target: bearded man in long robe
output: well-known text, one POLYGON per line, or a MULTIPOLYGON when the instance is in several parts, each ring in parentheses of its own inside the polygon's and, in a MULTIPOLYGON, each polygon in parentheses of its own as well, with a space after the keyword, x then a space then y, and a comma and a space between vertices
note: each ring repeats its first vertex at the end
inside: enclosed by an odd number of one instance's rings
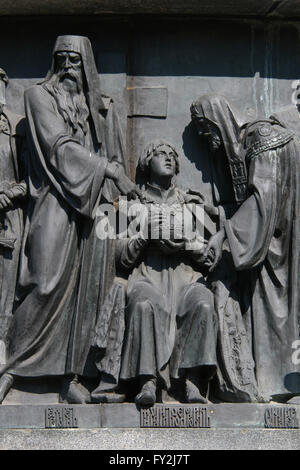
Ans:
POLYGON ((9 360, 0 382, 0 402, 11 386, 15 376, 26 377, 61 376, 65 378, 63 382, 63 400, 72 403, 83 403, 89 401, 89 394, 79 381, 78 376, 91 377, 98 373, 92 362, 88 360, 93 330, 100 305, 114 275, 113 264, 108 261, 113 258, 113 240, 98 240, 95 234, 95 213, 100 200, 111 201, 119 192, 126 194, 134 189, 134 185, 125 174, 124 150, 116 116, 114 112, 112 100, 101 95, 99 79, 89 38, 77 36, 62 36, 57 39, 54 49, 52 66, 44 82, 25 91, 25 107, 28 125, 29 165, 29 186, 30 198, 21 257, 18 302, 8 337, 9 360))

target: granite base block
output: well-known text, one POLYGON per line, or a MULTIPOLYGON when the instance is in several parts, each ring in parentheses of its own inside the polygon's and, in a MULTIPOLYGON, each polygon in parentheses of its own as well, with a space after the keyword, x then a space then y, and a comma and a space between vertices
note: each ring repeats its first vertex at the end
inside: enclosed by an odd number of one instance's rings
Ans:
POLYGON ((93 429, 106 428, 133 429, 137 428, 144 429, 164 428, 203 429, 270 429, 299 430, 300 405, 260 404, 229 404, 225 403, 204 405, 190 405, 174 403, 158 404, 148 409, 141 410, 134 403, 110 404, 100 404, 78 405, 41 403, 34 405, 25 404, 5 405, 0 405, 0 429, 93 429))
MULTIPOLYGON (((122 455, 121 451, 139 450, 143 451, 156 450, 165 455, 170 451, 187 454, 191 451, 214 450, 300 450, 300 430, 236 429, 136 429, 100 428, 91 430, 81 429, 31 429, 23 430, 19 429, 0 430, 0 450, 92 450, 115 451, 105 453, 101 459, 101 464, 117 454, 122 455)), ((134 451, 130 455, 134 455, 134 451)))

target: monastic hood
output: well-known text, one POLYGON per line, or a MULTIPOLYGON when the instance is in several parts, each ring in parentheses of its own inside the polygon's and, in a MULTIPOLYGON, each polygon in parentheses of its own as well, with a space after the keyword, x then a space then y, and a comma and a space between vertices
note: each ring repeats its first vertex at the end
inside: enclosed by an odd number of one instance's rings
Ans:
POLYGON ((100 85, 100 81, 90 41, 87 37, 70 35, 64 35, 57 38, 52 54, 53 58, 51 67, 46 77, 45 81, 48 81, 54 73, 55 62, 54 57, 57 52, 66 51, 79 53, 81 55, 84 72, 86 80, 87 90, 87 100, 88 104, 94 124, 98 142, 101 143, 101 134, 99 113, 105 111, 106 108, 102 99, 100 85))

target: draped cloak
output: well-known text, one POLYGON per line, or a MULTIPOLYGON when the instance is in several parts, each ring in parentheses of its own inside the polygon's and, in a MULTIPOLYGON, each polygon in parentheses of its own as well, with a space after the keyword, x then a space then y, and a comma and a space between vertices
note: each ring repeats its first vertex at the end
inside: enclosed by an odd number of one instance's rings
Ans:
POLYGON ((9 240, 13 242, 13 248, 4 247, 0 240, 0 277, 1 281, 0 314, 0 332, 1 338, 5 338, 7 331, 7 327, 11 319, 13 307, 19 260, 19 256, 23 232, 24 218, 23 212, 25 205, 23 201, 27 191, 24 179, 26 170, 26 153, 24 149, 25 128, 24 123, 24 117, 16 114, 4 107, 1 119, 2 123, 6 123, 0 133, 0 191, 10 190, 19 195, 13 201, 13 207, 5 212, 1 211, 1 218, 2 226, 0 230, 0 239, 9 240))
POLYGON ((300 224, 300 188, 299 184, 300 164, 300 142, 296 132, 300 130, 300 120, 296 108, 289 108, 268 122, 257 122, 247 127, 244 138, 246 154, 249 170, 248 184, 249 196, 240 207, 231 219, 226 221, 225 228, 236 270, 250 269, 251 291, 251 317, 249 335, 253 343, 253 350, 256 367, 256 375, 260 392, 267 399, 274 397, 283 399, 300 392, 300 374, 299 365, 294 359, 295 341, 299 339, 299 288, 300 224))
POLYGON ((107 161, 116 160, 125 166, 123 143, 112 100, 101 95, 98 77, 90 43, 87 38, 72 36, 63 36, 58 38, 53 54, 60 50, 77 52, 81 54, 86 84, 85 94, 90 114, 86 133, 79 127, 75 130, 60 114, 50 81, 54 68, 53 64, 46 81, 25 91, 25 107, 28 127, 29 165, 29 186, 30 198, 20 263, 20 276, 18 290, 18 303, 9 333, 8 342, 10 356, 6 368, 10 373, 20 376, 35 376, 76 374, 91 376, 98 373, 88 357, 99 308, 114 276, 113 256, 114 246, 111 240, 99 240, 95 234, 95 212, 101 197, 111 201, 115 197, 116 189, 111 181, 104 179, 107 161))
MULTIPOLYGON (((222 260, 209 278, 211 288, 214 293, 215 307, 218 317, 219 328, 218 339, 218 368, 211 391, 219 400, 234 402, 250 402, 259 400, 254 367, 254 362, 251 347, 251 341, 248 336, 247 329, 249 309, 249 295, 247 287, 243 282, 244 278, 241 274, 237 275, 228 247, 224 248, 222 260)), ((213 181, 214 184, 221 183, 225 186, 231 185, 233 189, 231 198, 220 202, 219 209, 219 226, 222 227, 226 219, 232 216, 238 208, 240 203, 247 197, 247 181, 246 166, 243 156, 241 138, 241 129, 240 120, 237 115, 232 109, 226 98, 218 94, 211 93, 203 96, 194 102, 195 118, 204 118, 214 124, 219 130, 223 145, 214 157, 214 165, 222 165, 218 160, 227 160, 230 172, 222 171, 223 180, 213 181), (223 179, 230 178, 230 182, 223 179)), ((244 272, 246 280, 248 274, 244 272)))
POLYGON ((247 188, 247 179, 245 163, 240 154, 240 133, 241 127, 237 113, 233 111, 226 98, 221 95, 213 93, 203 95, 192 104, 191 112, 194 119, 200 118, 204 118, 214 124, 218 128, 223 144, 224 152, 213 152, 217 154, 213 156, 215 168, 212 168, 213 178, 212 184, 217 195, 216 200, 216 204, 233 203, 233 202, 240 203, 245 199, 247 188), (223 192, 223 197, 221 197, 217 194, 223 192), (225 179, 231 178, 230 182, 225 179))

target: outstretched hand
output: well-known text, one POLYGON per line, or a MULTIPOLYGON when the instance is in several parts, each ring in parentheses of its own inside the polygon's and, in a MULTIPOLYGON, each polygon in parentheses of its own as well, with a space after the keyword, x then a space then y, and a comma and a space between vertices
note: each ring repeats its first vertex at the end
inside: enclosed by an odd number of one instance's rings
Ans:
POLYGON ((116 182, 116 185, 120 191, 122 195, 127 195, 127 199, 129 200, 142 199, 142 195, 141 191, 138 187, 138 186, 133 183, 129 178, 125 176, 125 177, 129 181, 123 180, 119 182, 116 182))
POLYGON ((122 195, 128 196, 128 199, 132 199, 141 198, 141 192, 134 182, 132 182, 125 173, 124 168, 119 164, 115 162, 112 162, 107 165, 106 172, 106 176, 112 179, 122 195))
POLYGON ((222 256, 222 251, 223 243, 226 237, 226 234, 224 228, 219 231, 210 238, 205 249, 204 254, 204 258, 209 258, 211 259, 213 255, 213 261, 209 269, 209 272, 212 272, 216 267, 220 260, 222 256))
POLYGON ((205 203, 204 205, 204 209, 206 213, 210 216, 212 220, 217 220, 219 216, 219 213, 218 208, 208 203, 205 203))
POLYGON ((1 193, 0 196, 0 210, 2 211, 6 211, 12 208, 13 206, 13 204, 11 200, 5 193, 1 193))

